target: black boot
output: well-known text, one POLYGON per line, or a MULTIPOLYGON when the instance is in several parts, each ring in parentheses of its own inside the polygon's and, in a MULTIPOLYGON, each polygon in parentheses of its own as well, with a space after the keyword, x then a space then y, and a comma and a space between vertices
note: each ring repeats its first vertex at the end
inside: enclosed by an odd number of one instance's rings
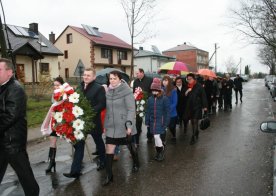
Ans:
POLYGON ((56 148, 54 148, 50 147, 49 152, 49 158, 48 158, 50 161, 48 167, 45 171, 47 173, 51 172, 52 168, 54 168, 54 172, 56 172, 56 164, 55 160, 56 152, 56 148))
POLYGON ((139 165, 140 167, 139 161, 137 147, 136 148, 135 144, 131 143, 133 144, 128 144, 128 148, 130 151, 133 161, 132 173, 133 172, 138 172, 139 170, 139 165))
POLYGON ((106 171, 107 175, 105 179, 102 184, 103 186, 107 186, 108 185, 112 182, 113 182, 112 164, 114 156, 114 154, 106 154, 106 171))
POLYGON ((164 160, 164 158, 165 152, 164 147, 156 147, 157 155, 155 159, 156 160, 160 162, 164 160))

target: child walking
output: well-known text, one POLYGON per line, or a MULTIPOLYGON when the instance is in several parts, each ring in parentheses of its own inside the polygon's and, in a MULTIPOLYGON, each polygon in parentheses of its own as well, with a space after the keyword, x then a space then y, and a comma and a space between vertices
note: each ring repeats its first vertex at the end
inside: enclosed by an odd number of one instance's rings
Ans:
POLYGON ((166 134, 166 129, 168 126, 170 122, 170 104, 169 100, 165 95, 164 97, 163 92, 161 88, 161 82, 158 78, 154 78, 152 83, 151 86, 152 96, 149 97, 148 100, 146 112, 145 123, 147 127, 150 127, 150 131, 154 136, 155 145, 156 151, 155 160, 159 161, 163 161, 164 159, 165 142, 166 134))

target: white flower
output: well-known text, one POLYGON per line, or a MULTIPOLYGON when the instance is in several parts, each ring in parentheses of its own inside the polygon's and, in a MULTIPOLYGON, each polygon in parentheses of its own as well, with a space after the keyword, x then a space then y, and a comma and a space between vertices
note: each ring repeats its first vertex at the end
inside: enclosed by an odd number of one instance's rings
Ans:
POLYGON ((79 119, 78 119, 74 121, 73 122, 73 126, 72 127, 76 130, 83 130, 84 128, 84 121, 83 121, 79 119))
MULTIPOLYGON (((83 109, 78 106, 74 106, 72 109, 72 112, 76 118, 77 118, 82 115, 84 114, 83 109)), ((69 98, 70 100, 70 97, 69 98)))
POLYGON ((136 111, 139 112, 139 108, 137 107, 136 111))
POLYGON ((54 118, 58 124, 59 123, 63 121, 62 120, 63 112, 55 112, 54 117, 54 118))
POLYGON ((77 140, 82 140, 84 138, 84 134, 79 130, 75 130, 77 131, 74 131, 74 135, 77 140))
POLYGON ((71 143, 71 140, 67 138, 65 138, 68 143, 71 143))
POLYGON ((79 101, 79 97, 81 96, 77 93, 75 92, 69 96, 69 102, 76 103, 80 102, 79 101))
POLYGON ((137 103, 138 106, 140 103, 140 101, 135 102, 137 103))
POLYGON ((139 109, 140 111, 144 111, 144 107, 142 106, 140 106, 139 109))
POLYGON ((140 113, 139 115, 140 117, 144 117, 144 113, 140 113))
POLYGON ((144 100, 141 100, 141 103, 142 105, 146 103, 145 102, 144 100))

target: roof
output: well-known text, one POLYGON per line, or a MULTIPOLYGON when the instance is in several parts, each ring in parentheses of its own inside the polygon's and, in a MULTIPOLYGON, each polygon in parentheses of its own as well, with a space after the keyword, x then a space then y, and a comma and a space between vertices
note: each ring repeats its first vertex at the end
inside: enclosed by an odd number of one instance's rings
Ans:
MULTIPOLYGON (((48 55, 63 55, 63 53, 58 49, 44 36, 39 32, 37 36, 34 32, 31 32, 28 28, 16 26, 14 25, 7 25, 10 26, 6 28, 7 30, 9 40, 11 45, 11 49, 14 51, 16 51, 20 49, 22 47, 26 46, 27 43, 31 45, 35 50, 43 55, 47 54, 48 55), (25 36, 21 35, 21 36, 15 34, 9 27, 18 27, 23 29, 27 32, 29 32, 35 35, 36 36, 25 36)), ((8 43, 6 38, 7 47, 8 45, 8 43)), ((5 35, 7 39, 6 31, 5 34, 5 35)), ((3 25, 3 28, 5 28, 5 25, 3 25)))
POLYGON ((190 46, 184 43, 185 44, 179 45, 177 46, 164 51, 162 52, 171 52, 178 51, 193 50, 200 50, 206 52, 206 51, 199 49, 193 46, 190 46))
POLYGON ((127 43, 119 38, 112 34, 102 32, 98 32, 100 33, 100 37, 98 36, 93 36, 88 34, 84 28, 77 27, 73 26, 68 26, 66 29, 69 27, 70 27, 81 34, 89 39, 95 43, 93 44, 100 45, 111 46, 116 47, 128 49, 131 49, 131 45, 127 43))
POLYGON ((175 57, 167 56, 168 55, 163 55, 159 53, 154 52, 146 50, 138 50, 140 51, 135 51, 134 54, 134 58, 145 57, 155 57, 168 58, 174 60, 175 60, 175 57))

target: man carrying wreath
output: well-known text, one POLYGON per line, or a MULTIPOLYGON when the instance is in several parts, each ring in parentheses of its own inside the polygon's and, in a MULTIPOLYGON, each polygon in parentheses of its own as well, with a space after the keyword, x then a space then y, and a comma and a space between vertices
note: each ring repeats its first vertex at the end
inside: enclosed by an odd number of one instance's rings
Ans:
MULTIPOLYGON (((106 107, 106 102, 105 91, 103 87, 95 82, 96 77, 96 73, 95 69, 91 68, 86 68, 83 75, 83 81, 79 87, 84 94, 87 99, 90 103, 92 108, 95 113, 95 116, 93 122, 95 126, 94 130, 91 130, 91 134, 94 140, 97 149, 99 153, 98 171, 104 169, 105 165, 105 146, 102 137, 102 128, 100 112, 106 107)), ((81 174, 81 165, 84 155, 85 140, 82 140, 74 145, 75 151, 72 164, 70 173, 64 173, 63 175, 70 178, 78 178, 81 174)))

